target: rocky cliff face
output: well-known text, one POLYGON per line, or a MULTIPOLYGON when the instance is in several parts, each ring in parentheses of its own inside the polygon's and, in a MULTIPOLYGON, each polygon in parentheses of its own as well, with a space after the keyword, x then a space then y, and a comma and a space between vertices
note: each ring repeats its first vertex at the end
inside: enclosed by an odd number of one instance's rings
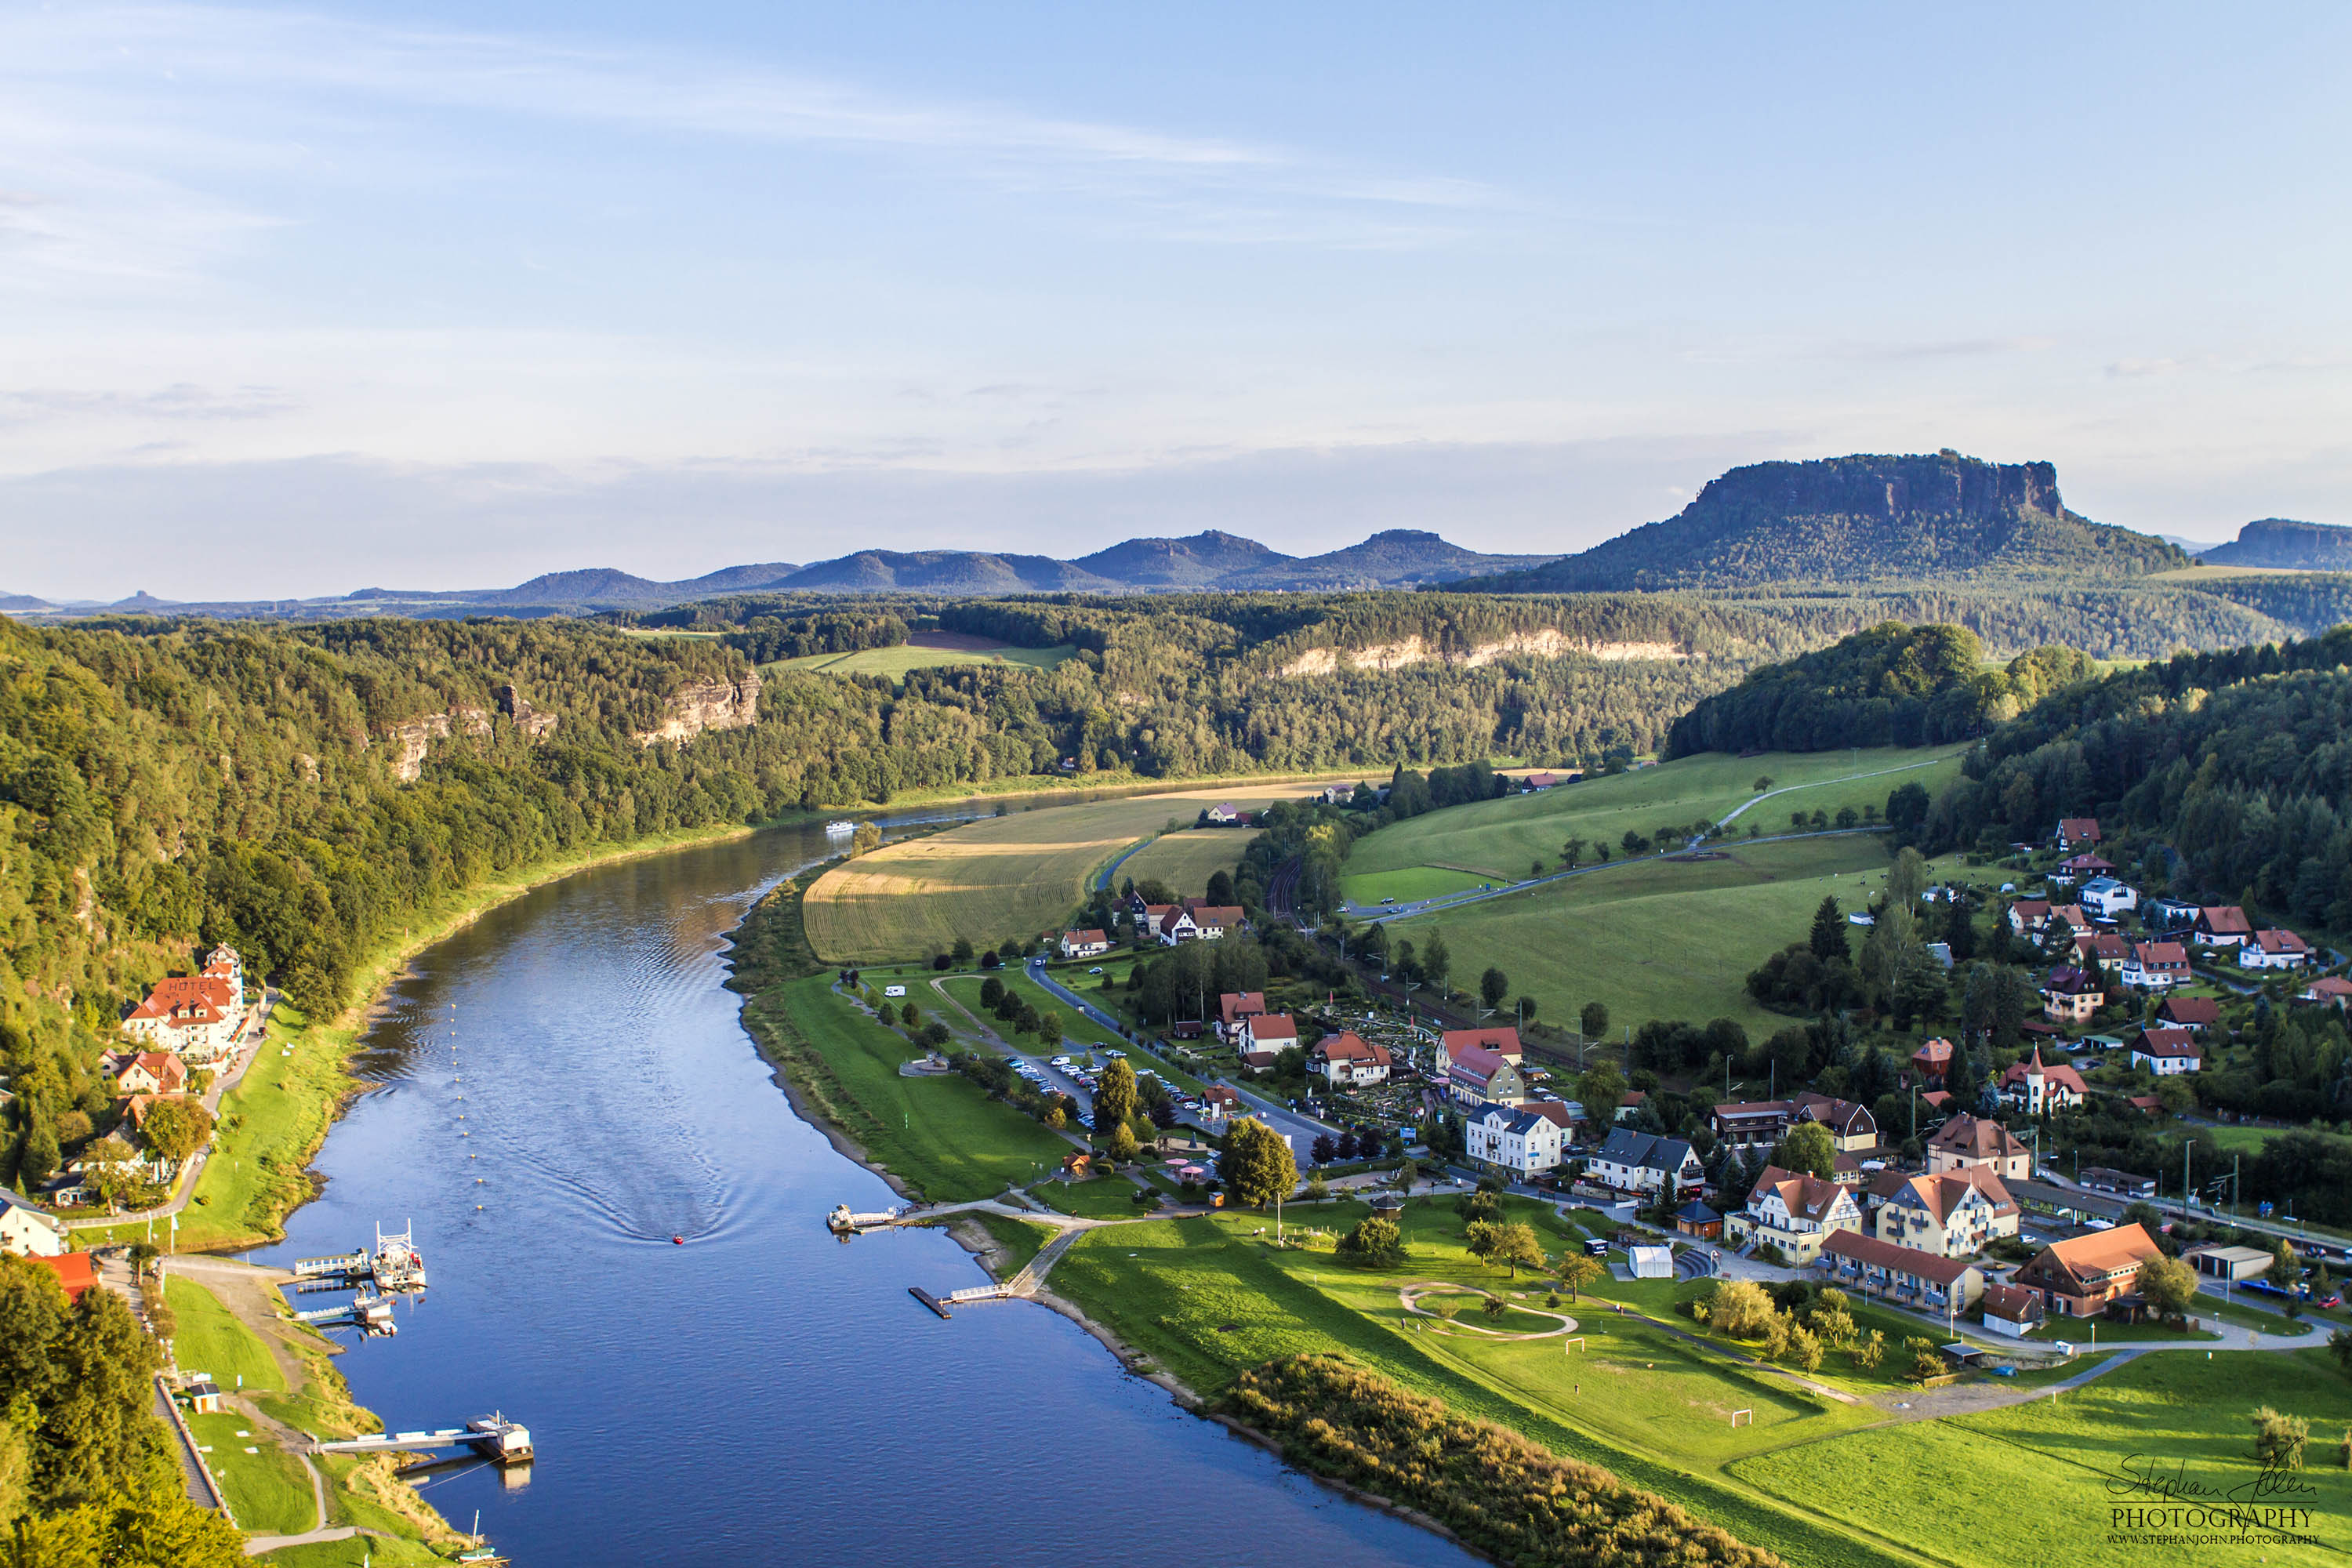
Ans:
POLYGON ((2235 541, 2205 551, 2200 558, 2209 564, 2330 571, 2352 570, 2352 528, 2269 517, 2244 524, 2235 541))
POLYGON ((540 740, 558 725, 559 715, 536 711, 512 683, 499 687, 495 695, 500 709, 531 740, 540 740))
POLYGON ((635 736, 641 746, 664 742, 682 744, 706 731, 746 728, 756 722, 761 680, 756 669, 747 669, 740 679, 700 682, 683 687, 668 700, 660 726, 635 736))
POLYGON ((1863 456, 1803 462, 1770 462, 1735 468, 1707 483, 1685 516, 1714 510, 1758 511, 1776 517, 1836 516, 1888 520, 1915 514, 1968 520, 2003 518, 2021 510, 2056 516, 2064 510, 2052 463, 1994 464, 1948 452, 1930 456, 1863 456))
POLYGON ((1476 668, 1514 654, 1548 658, 1580 655, 1606 662, 1643 660, 1680 660, 1695 657, 1668 641, 1608 642, 1576 638, 1553 628, 1506 636, 1465 649, 1442 647, 1417 635, 1390 642, 1350 648, 1313 647, 1281 668, 1278 673, 1289 677, 1324 675, 1344 668, 1390 670, 1432 660, 1476 668))
POLYGON ((487 710, 459 705, 444 713, 431 714, 386 728, 382 738, 392 749, 391 766, 396 779, 406 784, 418 778, 432 741, 447 739, 454 733, 482 735, 490 732, 490 720, 487 710))

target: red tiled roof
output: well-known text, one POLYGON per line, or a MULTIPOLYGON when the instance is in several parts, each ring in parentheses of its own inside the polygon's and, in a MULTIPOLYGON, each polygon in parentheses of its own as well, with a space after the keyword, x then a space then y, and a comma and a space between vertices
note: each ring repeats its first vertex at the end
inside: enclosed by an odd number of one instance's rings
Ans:
POLYGON ((1265 1011, 1264 993, 1260 992, 1221 994, 1219 1000, 1220 1018, 1224 1026, 1230 1027, 1244 1016, 1263 1015, 1265 1011))
POLYGON ((2201 1026, 2218 1024, 2220 1016, 2220 1003, 2216 998, 2170 996, 2159 1006, 2158 1016, 2169 1022, 2184 1026, 2201 1026))
POLYGON ((86 1252, 69 1252, 52 1257, 32 1255, 30 1261, 47 1268, 55 1275, 71 1300, 78 1300, 80 1296, 98 1284, 90 1256, 86 1252))
POLYGON ((1858 1263, 1916 1276, 1947 1287, 1957 1281, 1974 1267, 1967 1258, 1949 1258, 1853 1232, 1841 1229, 1828 1233, 1822 1243, 1822 1253, 1853 1259, 1858 1263))
POLYGON ((2143 967, 2153 965, 2185 966, 2188 961, 2186 948, 2180 943, 2150 942, 2137 944, 2133 951, 2143 967))
POLYGON ((1295 1041, 1297 1033, 1295 1021, 1289 1015, 1260 1014, 1249 1017, 1247 1026, 1254 1040, 1279 1039, 1295 1041))
POLYGON ((2029 1062, 2013 1063, 2004 1073, 2000 1081, 2003 1087, 2024 1083, 2032 1074, 2038 1072, 2044 1078, 2045 1083, 2064 1086, 2079 1095, 2087 1095, 2087 1089, 2079 1074, 2070 1066, 2042 1064, 2037 1045, 2029 1062))
POLYGON ((2051 1288, 2074 1296, 2105 1288, 2105 1275, 2136 1271, 2137 1266, 2160 1254, 2160 1249, 2137 1223, 2053 1242, 2018 1272, 2017 1282, 2051 1288))
POLYGON ((171 1018, 179 1023, 215 1023, 226 1016, 232 1005, 228 982, 223 978, 208 975, 171 976, 158 982, 126 1021, 146 1021, 171 1018))
POLYGON ((1384 1047, 1367 1042, 1350 1030, 1321 1039, 1313 1049, 1312 1055, 1328 1061, 1360 1061, 1382 1068, 1391 1064, 1391 1055, 1384 1047))
POLYGON ((1990 1159, 2021 1156, 2027 1152, 2025 1146, 2004 1126, 1996 1121, 1962 1114, 1944 1125, 1929 1141, 1929 1146, 1972 1158, 1990 1159))
POLYGON ((2200 1058, 2201 1051, 2188 1029, 2181 1027, 2147 1027, 2141 1030, 2133 1047, 2134 1053, 2158 1057, 2200 1058))
POLYGON ((2216 935, 2252 935, 2252 929, 2242 908, 2237 906, 2214 906, 2200 908, 2198 923, 2200 928, 2216 935))
POLYGON ((1482 1029, 1446 1031, 1441 1037, 1450 1058, 1469 1047, 1493 1050, 1507 1058, 1517 1058, 1523 1053, 1517 1027, 1504 1026, 1482 1029))
POLYGON ((2042 1316, 2041 1297, 2032 1289, 2011 1284, 1990 1283, 1986 1286, 1980 1300, 1984 1316, 2012 1322, 2030 1321, 2042 1316))
POLYGON ((1790 1172, 1776 1166, 1768 1166, 1750 1191, 1749 1203, 1752 1207, 1768 1192, 1777 1192, 1790 1215, 1817 1221, 1825 1218, 1847 1189, 1835 1182, 1790 1172))
POLYGON ((1948 1039, 1938 1037, 1927 1040, 1913 1053, 1911 1060, 1929 1071, 1940 1073, 1950 1059, 1954 1047, 1948 1039))
POLYGON ((2282 929, 2272 929, 2254 932, 2253 940, 2258 948, 2265 953, 2281 954, 2309 953, 2309 944, 2294 931, 2282 929))

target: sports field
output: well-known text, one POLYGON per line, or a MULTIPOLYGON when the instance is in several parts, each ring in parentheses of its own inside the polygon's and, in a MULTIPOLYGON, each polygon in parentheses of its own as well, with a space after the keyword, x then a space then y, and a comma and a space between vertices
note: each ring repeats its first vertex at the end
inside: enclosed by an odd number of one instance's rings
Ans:
POLYGON ((912 669, 953 665, 987 664, 1052 669, 1076 651, 1071 644, 1047 648, 1024 648, 962 634, 917 633, 905 645, 843 653, 813 655, 777 662, 769 668, 843 675, 887 675, 897 680, 912 669))
MULTIPOLYGON (((1514 991, 1535 998, 1544 1018, 1566 1023, 1589 1001, 1602 1001, 1619 1028, 1659 1017, 1704 1023, 1727 1016, 1751 1029, 1776 1029, 1791 1021, 1758 1006, 1744 990, 1745 976, 1773 952, 1803 938, 1822 897, 1833 894, 1850 912, 1883 889, 1889 858, 1876 836, 1853 835, 1722 847, 1723 858, 1689 861, 1655 858, 1612 865, 1520 893, 1391 922, 1391 936, 1424 942, 1432 929, 1443 931, 1457 984, 1495 964, 1510 976, 1514 991)), ((1937 879, 1974 878, 1954 856, 1931 863, 1937 879)))
POLYGON ((1118 868, 1117 881, 1157 879, 1183 897, 1202 896, 1209 877, 1218 870, 1234 871, 1253 833, 1244 827, 1218 827, 1163 835, 1128 858, 1118 868))
MULTIPOLYGON (((1223 801, 1247 808, 1307 795, 1311 785, 1293 783, 1265 785, 1225 785, 1013 813, 885 847, 840 866, 819 879, 803 900, 807 934, 817 953, 828 963, 873 963, 948 950, 959 935, 984 946, 1013 938, 1028 939, 1066 921, 1084 900, 1091 874, 1134 841, 1173 822, 1191 823, 1204 807, 1223 801)), ((1225 830, 1238 854, 1247 830, 1225 830)))
POLYGON ((1341 888, 1353 902, 1418 896, 1373 879, 1417 867, 1470 874, 1473 880, 1521 880, 1537 861, 1550 868, 1561 863, 1563 844, 1572 836, 1608 846, 1613 857, 1628 830, 1650 838, 1666 827, 1682 833, 1701 820, 1714 822, 1746 805, 1730 830, 1741 834, 1752 821, 1762 834, 1788 831, 1791 812, 1822 810, 1833 819, 1841 807, 1881 807, 1891 791, 1906 782, 1918 782, 1932 795, 1958 775, 1962 747, 1887 749, 1798 754, 1770 753, 1744 759, 1715 752, 1523 795, 1431 812, 1383 829, 1355 845, 1341 888), (1775 793, 1759 801, 1754 784, 1769 776, 1775 793))

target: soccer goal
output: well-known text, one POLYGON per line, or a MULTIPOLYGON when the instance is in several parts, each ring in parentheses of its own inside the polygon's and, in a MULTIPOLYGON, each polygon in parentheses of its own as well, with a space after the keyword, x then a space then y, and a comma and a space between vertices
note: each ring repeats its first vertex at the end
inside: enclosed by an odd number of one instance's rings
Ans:
POLYGON ((1582 1351, 1585 1347, 1585 1337, 1580 1335, 1568 1337, 1563 1343, 1563 1354, 1570 1353, 1570 1350, 1582 1351))
POLYGON ((1752 1426, 1754 1415, 1753 1409, 1743 1409, 1731 1412, 1730 1424, 1732 1427, 1737 1428, 1742 1424, 1743 1418, 1748 1426, 1752 1426))

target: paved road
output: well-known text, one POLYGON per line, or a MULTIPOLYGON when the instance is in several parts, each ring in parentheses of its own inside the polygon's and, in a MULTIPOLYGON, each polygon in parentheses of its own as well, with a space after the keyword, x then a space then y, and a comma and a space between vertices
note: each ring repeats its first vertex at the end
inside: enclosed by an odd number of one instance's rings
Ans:
POLYGON ((1108 889, 1112 887, 1114 876, 1127 860, 1154 841, 1154 837, 1145 837, 1128 847, 1106 866, 1097 875, 1094 886, 1098 889, 1108 889))
MULTIPOLYGON (((216 1147, 216 1142, 193 1155, 176 1177, 173 1198, 159 1207, 120 1215, 62 1220, 68 1230, 109 1226, 164 1217, 184 1211, 192 1200, 194 1184, 216 1147)), ((219 1103, 226 1092, 239 1084, 267 1046, 266 1028, 277 998, 277 992, 266 991, 242 1038, 248 1042, 226 1071, 215 1076, 214 1083, 202 1098, 206 1110, 217 1117, 219 1103)))
MULTIPOLYGON (((1300 1114, 1265 1098, 1245 1086, 1225 1079, 1219 1079, 1264 1121, 1276 1131, 1304 1142, 1299 1146, 1303 1152, 1318 1135, 1333 1131, 1329 1126, 1300 1114)), ((1122 1038, 1128 1037, 1127 1026, 1045 973, 1042 959, 1031 958, 1028 967, 1029 977, 1050 994, 1122 1038)))

